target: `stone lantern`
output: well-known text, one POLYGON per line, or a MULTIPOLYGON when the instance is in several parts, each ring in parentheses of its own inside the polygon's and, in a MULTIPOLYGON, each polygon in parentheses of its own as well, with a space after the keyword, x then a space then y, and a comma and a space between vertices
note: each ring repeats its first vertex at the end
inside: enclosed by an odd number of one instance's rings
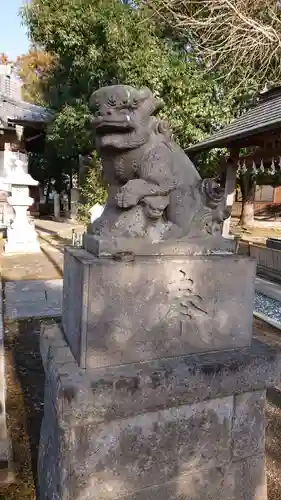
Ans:
POLYGON ((16 159, 14 163, 15 166, 8 176, 5 180, 5 183, 11 186, 11 195, 8 199, 9 204, 12 206, 15 212, 15 217, 7 231, 7 238, 4 249, 4 253, 35 253, 40 252, 40 246, 35 228, 29 218, 27 213, 28 209, 33 203, 33 199, 29 195, 29 186, 34 186, 38 185, 38 181, 34 180, 27 171, 28 167, 27 163, 20 159, 16 159))

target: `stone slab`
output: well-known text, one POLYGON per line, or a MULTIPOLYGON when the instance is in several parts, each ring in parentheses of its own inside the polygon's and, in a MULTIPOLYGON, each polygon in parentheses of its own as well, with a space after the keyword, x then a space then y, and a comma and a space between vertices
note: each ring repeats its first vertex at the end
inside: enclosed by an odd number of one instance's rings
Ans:
POLYGON ((5 316, 7 320, 12 320, 33 317, 44 317, 61 316, 62 299, 62 290, 63 284, 62 280, 24 280, 22 281, 16 281, 6 282, 5 287, 5 316))
MULTIPOLYGON (((60 328, 56 323, 46 327, 42 333, 40 348, 45 371, 48 375, 48 383, 53 394, 57 414, 64 425, 80 425, 85 421, 98 424, 103 422, 116 420, 146 412, 153 412, 167 408, 196 403, 211 399, 215 399, 257 391, 262 391, 279 383, 281 367, 281 356, 277 350, 258 341, 254 341, 251 347, 242 349, 177 357, 113 367, 101 368, 90 371, 86 371, 78 367, 60 328)), ((243 408, 247 408, 247 396, 244 405, 237 403, 237 428, 242 432, 243 416, 243 408)), ((262 416, 262 402, 254 414, 258 421, 262 416)), ((243 432, 245 436, 250 430, 246 425, 243 432)), ((251 442, 251 433, 249 433, 247 443, 251 442)))
POLYGON ((63 299, 63 305, 62 320, 67 337, 73 353, 77 361, 82 366, 86 366, 86 348, 87 326, 87 316, 89 296, 89 275, 90 265, 93 260, 93 256, 84 250, 76 249, 69 251, 65 249, 64 268, 63 299), (76 259, 74 256, 79 255, 83 260, 76 259))
POLYGON ((252 258, 233 255, 183 256, 166 257, 144 256, 137 257, 133 262, 118 262, 108 258, 96 258, 84 250, 68 248, 65 253, 65 259, 63 307, 63 326, 65 334, 75 358, 81 367, 94 368, 148 360, 191 353, 233 348, 250 345, 252 334, 252 318, 255 270, 255 262, 252 258))
POLYGON ((109 238, 99 237, 89 233, 83 233, 83 246, 85 250, 99 257, 106 256, 110 256, 120 252, 129 251, 134 253, 139 256, 164 255, 168 256, 181 255, 197 255, 233 253, 235 246, 233 239, 227 238, 210 237, 204 242, 204 238, 188 238, 185 242, 184 239, 177 241, 165 241, 152 244, 149 240, 145 245, 144 238, 127 238, 123 237, 113 238, 109 238), (208 252, 205 248, 208 247, 208 252))

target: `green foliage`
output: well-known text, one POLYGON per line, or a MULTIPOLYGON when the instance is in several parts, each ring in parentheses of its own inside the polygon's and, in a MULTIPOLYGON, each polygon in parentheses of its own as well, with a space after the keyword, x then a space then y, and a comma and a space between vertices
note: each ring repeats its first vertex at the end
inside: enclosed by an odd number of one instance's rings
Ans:
POLYGON ((76 159, 71 157, 62 157, 57 154, 57 152, 52 143, 47 143, 45 154, 37 154, 33 153, 29 154, 29 167, 31 175, 42 184, 46 186, 52 178, 55 182, 55 188, 58 193, 63 189, 64 183, 71 174, 77 172, 78 168, 76 159))
POLYGON ((90 216, 89 211, 92 206, 97 203, 102 204, 106 201, 107 194, 102 182, 101 174, 102 170, 101 162, 96 153, 93 156, 92 163, 85 178, 84 182, 80 189, 80 194, 83 201, 78 208, 78 219, 82 222, 87 224, 90 220, 90 216))
MULTIPOLYGON (((127 83, 138 87, 147 86, 157 95, 163 98, 166 104, 161 116, 168 120, 180 145, 186 149, 189 144, 199 141, 232 118, 233 100, 211 77, 206 75, 198 60, 193 59, 180 43, 167 39, 160 27, 153 19, 148 19, 146 9, 142 7, 137 9, 118 0, 33 0, 23 9, 23 17, 27 25, 32 41, 53 56, 57 62, 51 73, 45 92, 44 101, 56 111, 55 118, 48 132, 48 139, 62 157, 74 157, 83 152, 87 152, 93 149, 92 135, 86 129, 89 116, 88 101, 91 92, 101 86, 116 83, 127 83)), ((208 161, 208 173, 216 166, 216 162, 208 161)))

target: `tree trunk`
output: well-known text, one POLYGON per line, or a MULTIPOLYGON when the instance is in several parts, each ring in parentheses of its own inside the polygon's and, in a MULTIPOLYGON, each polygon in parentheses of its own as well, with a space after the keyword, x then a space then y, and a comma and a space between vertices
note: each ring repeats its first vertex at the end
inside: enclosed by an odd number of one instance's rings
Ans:
POLYGON ((46 206, 49 202, 49 199, 51 187, 51 176, 48 180, 48 181, 46 194, 45 201, 46 206))
POLYGON ((242 199, 242 209, 239 223, 241 226, 246 228, 254 225, 254 203, 255 199, 256 179, 252 173, 247 172, 240 176, 239 184, 241 189, 242 199))

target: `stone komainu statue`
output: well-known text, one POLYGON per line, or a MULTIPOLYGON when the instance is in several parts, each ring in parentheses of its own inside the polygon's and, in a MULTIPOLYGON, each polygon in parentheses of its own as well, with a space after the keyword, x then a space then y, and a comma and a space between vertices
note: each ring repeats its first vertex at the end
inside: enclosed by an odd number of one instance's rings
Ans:
POLYGON ((228 215, 225 209, 224 191, 214 180, 208 179, 202 180, 196 168, 184 152, 173 140, 166 124, 153 116, 163 105, 162 101, 154 97, 150 90, 146 88, 140 90, 124 85, 115 85, 102 88, 93 93, 90 100, 90 107, 92 114, 92 124, 95 135, 95 144, 102 161, 104 182, 108 187, 108 200, 102 216, 92 226, 90 231, 97 236, 143 237, 153 242, 175 238, 211 236, 217 232, 221 223, 228 215))

